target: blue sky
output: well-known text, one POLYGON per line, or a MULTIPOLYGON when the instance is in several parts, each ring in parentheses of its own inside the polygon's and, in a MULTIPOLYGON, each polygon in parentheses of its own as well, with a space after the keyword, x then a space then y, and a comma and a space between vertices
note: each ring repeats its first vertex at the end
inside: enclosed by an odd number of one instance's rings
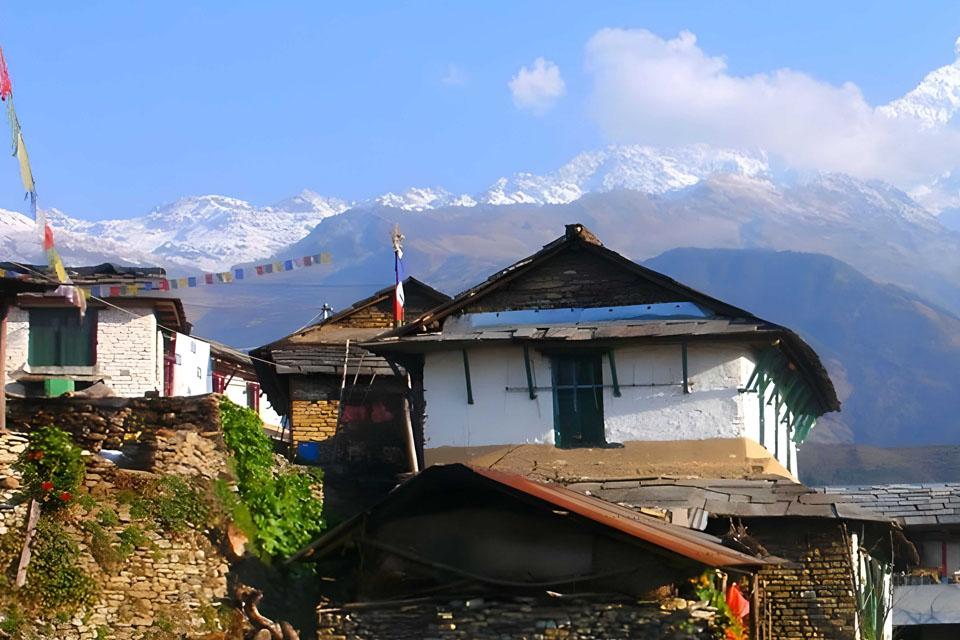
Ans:
MULTIPOLYGON (((498 177, 516 171, 548 172, 580 151, 614 141, 645 142, 650 131, 616 121, 617 116, 598 110, 598 79, 585 54, 588 44, 602 28, 644 29, 668 41, 685 29, 696 35, 696 46, 709 56, 723 56, 728 74, 747 77, 789 67, 829 86, 853 82, 870 106, 884 103, 909 91, 928 71, 954 61, 953 43, 960 33, 960 4, 946 2, 910 7, 906 3, 616 2, 354 3, 209 1, 194 3, 162 2, 7 3, 0 26, 0 38, 13 80, 17 108, 31 156, 42 204, 85 218, 130 217, 187 194, 220 193, 267 204, 306 189, 354 200, 414 185, 440 185, 457 192, 478 192, 498 177), (539 114, 516 106, 507 83, 539 56, 554 64, 563 78, 564 92, 539 114)), ((0 207, 24 210, 14 159, 0 164, 0 207)), ((682 127, 649 137, 661 144, 682 127)))

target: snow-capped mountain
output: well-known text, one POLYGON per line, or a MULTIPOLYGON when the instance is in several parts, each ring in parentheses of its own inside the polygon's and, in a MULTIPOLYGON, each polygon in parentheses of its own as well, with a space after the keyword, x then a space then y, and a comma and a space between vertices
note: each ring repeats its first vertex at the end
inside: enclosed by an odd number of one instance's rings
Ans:
POLYGON ((660 194, 689 187, 714 174, 731 174, 749 177, 763 176, 769 173, 766 155, 700 145, 663 149, 639 145, 609 146, 602 150, 581 153, 556 171, 542 176, 528 173, 519 173, 510 178, 501 178, 485 193, 478 198, 480 202, 496 205, 511 204, 563 204, 575 201, 587 193, 604 192, 619 189, 635 190, 650 194, 660 194))
POLYGON ((156 209, 146 215, 133 218, 91 222, 72 218, 56 210, 49 211, 48 216, 55 228, 65 231, 72 236, 84 236, 114 242, 147 256, 147 260, 185 269, 220 270, 240 262, 266 258, 282 248, 302 238, 321 220, 349 208, 346 202, 332 198, 325 198, 308 190, 268 207, 257 207, 243 200, 215 195, 185 197, 156 209))
MULTIPOLYGON (((192 196, 158 207, 146 215, 125 219, 87 221, 74 218, 55 208, 46 212, 58 234, 58 243, 67 262, 95 259, 158 263, 176 269, 222 270, 239 263, 266 259, 306 236, 321 221, 351 208, 385 207, 410 212, 422 212, 440 208, 514 204, 551 205, 570 203, 589 193, 628 189, 656 195, 687 188, 713 175, 728 174, 757 179, 769 173, 765 155, 696 145, 665 150, 646 146, 614 146, 581 154, 555 171, 541 176, 523 172, 496 181, 488 190, 474 195, 455 194, 441 188, 411 188, 399 193, 386 193, 366 201, 352 202, 323 196, 307 190, 269 206, 257 206, 244 200, 218 195, 192 196)), ((33 234, 20 228, 31 221, 9 216, 0 219, 0 229, 23 236, 21 241, 9 246, 14 259, 35 260, 38 253, 33 234)))
POLYGON ((955 44, 956 60, 927 74, 917 87, 902 97, 878 108, 878 112, 891 117, 908 117, 918 120, 925 128, 932 128, 949 123, 960 106, 960 37, 955 44))

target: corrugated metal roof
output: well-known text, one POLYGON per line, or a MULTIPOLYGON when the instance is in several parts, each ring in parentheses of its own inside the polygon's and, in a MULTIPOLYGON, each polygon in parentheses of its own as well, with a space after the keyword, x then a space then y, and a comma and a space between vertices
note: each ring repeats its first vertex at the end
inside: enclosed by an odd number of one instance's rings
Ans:
POLYGON ((715 537, 665 522, 622 506, 568 489, 562 485, 541 483, 516 474, 465 465, 474 472, 493 481, 546 501, 555 506, 575 513, 598 523, 709 566, 716 567, 743 566, 759 566, 769 562, 726 547, 715 537))
POLYGON ((780 561, 754 557, 724 546, 718 538, 695 530, 671 524, 653 517, 613 503, 570 490, 561 485, 541 483, 520 475, 460 464, 431 466, 402 484, 371 509, 357 515, 329 532, 293 556, 294 560, 336 545, 349 537, 350 532, 368 517, 374 517, 378 511, 389 506, 392 501, 415 497, 417 489, 433 483, 448 488, 471 477, 485 481, 497 490, 518 493, 525 497, 542 501, 551 507, 566 511, 649 544, 710 567, 756 567, 780 561))

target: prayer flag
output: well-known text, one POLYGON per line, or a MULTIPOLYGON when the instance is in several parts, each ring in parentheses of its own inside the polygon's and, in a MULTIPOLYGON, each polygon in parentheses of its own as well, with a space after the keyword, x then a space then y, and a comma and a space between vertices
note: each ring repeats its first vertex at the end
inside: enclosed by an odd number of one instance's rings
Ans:
POLYGON ((7 100, 12 94, 12 85, 2 49, 0 47, 0 100, 7 100))
POLYGON ((188 287, 196 287, 198 283, 196 277, 188 277, 187 279, 188 283, 188 287))
POLYGON ((311 256, 306 256, 301 260, 303 260, 303 264, 306 268, 307 267, 311 266, 313 261, 311 256))
POLYGON ((17 144, 16 155, 18 159, 20 167, 20 171, 22 183, 26 192, 31 193, 35 192, 35 184, 25 144, 21 133, 17 132, 17 144))
POLYGON ((118 286, 111 286, 109 289, 109 293, 110 297, 116 297, 120 296, 120 287, 118 286))
POLYGON ((264 273, 264 266, 262 265, 257 265, 255 268, 256 272, 258 276, 262 276, 264 273))
POLYGON ((285 271, 289 271, 293 270, 293 261, 291 260, 288 260, 284 261, 283 266, 285 271))
POLYGON ((242 268, 238 268, 234 270, 234 278, 237 280, 243 280, 244 278, 244 269, 242 268))
POLYGON ((330 253, 326 252, 320 254, 320 263, 323 264, 328 264, 332 263, 332 257, 330 253))
POLYGON ((208 274, 204 274, 204 280, 205 284, 212 285, 214 282, 214 275, 211 273, 206 273, 208 274))

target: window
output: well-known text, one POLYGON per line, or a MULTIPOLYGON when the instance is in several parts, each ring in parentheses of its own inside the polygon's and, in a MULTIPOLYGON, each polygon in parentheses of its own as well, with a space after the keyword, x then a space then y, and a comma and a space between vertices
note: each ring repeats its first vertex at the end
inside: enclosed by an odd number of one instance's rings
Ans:
POLYGON ((97 311, 89 308, 82 319, 77 309, 72 308, 38 308, 29 310, 29 332, 28 363, 33 366, 94 366, 96 359, 97 311))
POLYGON ((601 359, 599 354, 554 356, 552 372, 553 381, 555 438, 556 446, 563 448, 598 446, 605 444, 603 417, 603 393, 601 359))

